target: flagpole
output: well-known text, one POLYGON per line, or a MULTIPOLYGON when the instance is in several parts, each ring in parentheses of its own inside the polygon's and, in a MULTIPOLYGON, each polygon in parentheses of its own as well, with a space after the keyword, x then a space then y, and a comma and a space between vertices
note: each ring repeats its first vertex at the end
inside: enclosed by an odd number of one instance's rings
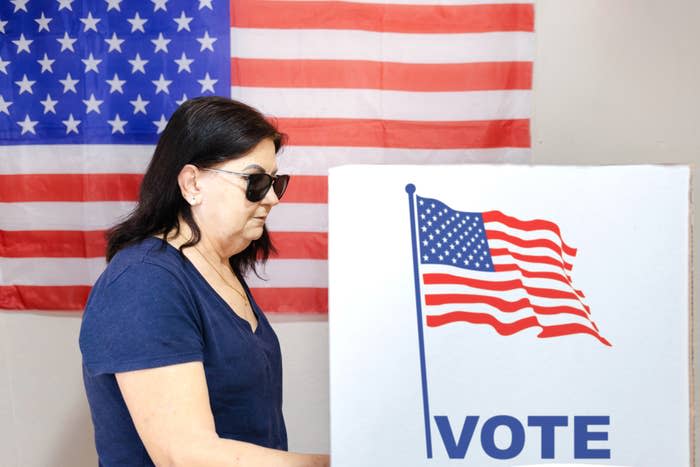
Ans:
POLYGON ((423 326, 422 303, 420 289, 420 279, 418 267, 418 260, 415 211, 414 201, 415 185, 411 184, 407 184, 405 188, 408 195, 410 215, 411 233, 413 259, 414 279, 417 319, 421 376, 425 432, 426 444, 426 454, 428 459, 432 459, 431 423, 430 418, 425 357, 424 345, 423 326))

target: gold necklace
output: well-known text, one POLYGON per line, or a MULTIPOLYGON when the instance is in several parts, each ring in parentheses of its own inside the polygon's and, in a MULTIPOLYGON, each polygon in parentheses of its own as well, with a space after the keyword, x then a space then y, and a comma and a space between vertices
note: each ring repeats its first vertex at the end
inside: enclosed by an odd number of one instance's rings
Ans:
POLYGON ((222 280, 224 284, 238 294, 243 300, 246 307, 250 307, 247 296, 228 283, 228 282, 218 270, 208 259, 196 246, 192 246, 204 259, 209 265, 219 276, 222 280))

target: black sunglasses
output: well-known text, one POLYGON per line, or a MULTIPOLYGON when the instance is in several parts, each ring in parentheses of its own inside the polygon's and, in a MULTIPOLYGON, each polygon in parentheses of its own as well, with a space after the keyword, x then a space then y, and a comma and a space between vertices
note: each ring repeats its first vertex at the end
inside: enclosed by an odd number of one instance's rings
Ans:
POLYGON ((200 168, 200 170, 210 171, 235 175, 243 178, 247 180, 246 197, 250 202, 257 202, 263 199, 266 195, 271 187, 272 187, 278 199, 281 199, 287 188, 290 177, 289 175, 279 175, 273 176, 266 173, 249 173, 235 172, 221 169, 211 168, 200 168))

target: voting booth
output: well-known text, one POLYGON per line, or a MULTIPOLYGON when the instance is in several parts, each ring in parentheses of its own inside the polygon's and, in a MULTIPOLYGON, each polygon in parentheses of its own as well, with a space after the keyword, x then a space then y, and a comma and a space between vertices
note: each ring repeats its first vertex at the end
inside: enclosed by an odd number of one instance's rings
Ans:
POLYGON ((333 466, 471 466, 600 465, 636 467, 691 466, 690 313, 689 168, 682 166, 557 167, 462 165, 458 166, 348 166, 331 169, 329 179, 329 288, 331 444, 333 466))

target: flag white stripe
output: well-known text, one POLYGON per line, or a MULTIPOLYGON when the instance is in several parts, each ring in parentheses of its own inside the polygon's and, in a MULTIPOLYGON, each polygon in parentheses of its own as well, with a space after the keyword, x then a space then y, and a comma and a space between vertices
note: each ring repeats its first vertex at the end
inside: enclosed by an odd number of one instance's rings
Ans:
POLYGON ((14 146, 0 146, 0 175, 25 174, 72 174, 95 173, 144 173, 151 158, 155 146, 151 145, 18 145, 14 146))
MULTIPOLYGON (((23 203, 0 203, 0 229, 12 231, 23 230, 102 230, 112 227, 124 216, 128 215, 135 205, 133 202, 25 202, 23 203)), ((275 207, 271 212, 267 221, 268 228, 273 231, 306 232, 327 232, 327 204, 284 203, 275 207)))
MULTIPOLYGON (((494 265, 504 265, 514 264, 526 271, 535 272, 539 272, 556 273, 562 275, 564 274, 564 270, 559 266, 542 263, 525 261, 516 259, 508 255, 501 256, 494 256, 492 257, 494 265)), ((567 273, 571 273, 567 271, 567 273)))
POLYGON ((526 308, 513 312, 503 312, 487 304, 479 303, 481 304, 468 304, 462 307, 453 305, 425 306, 425 315, 439 315, 456 311, 463 311, 488 314, 493 316, 499 321, 503 323, 509 324, 519 320, 533 316, 536 316, 539 322, 546 326, 569 324, 580 324, 594 330, 590 321, 582 317, 568 313, 564 313, 549 315, 536 314, 532 308, 526 308))
MULTIPOLYGON (((542 256, 550 258, 556 261, 562 261, 562 258, 552 249, 544 247, 522 247, 503 240, 489 240, 489 246, 493 249, 501 249, 506 248, 513 253, 518 253, 523 255, 542 256)), ((573 262, 568 255, 563 255, 566 262, 570 264, 573 262)))
MULTIPOLYGON (((105 258, 8 258, 0 257, 0 285, 7 285, 18 284, 32 286, 92 285, 97 279, 106 266, 105 258)), ((262 276, 268 276, 274 280, 264 281, 251 274, 246 278, 250 287, 300 287, 323 288, 328 287, 327 276, 327 260, 293 260, 271 259, 264 268, 259 268, 262 276)))
MULTIPOLYGON (((530 161, 531 149, 525 148, 453 149, 442 150, 358 147, 285 146, 278 156, 279 172, 300 175, 327 175, 329 168, 349 164, 458 164, 474 162, 507 163, 524 163, 530 161)), ((0 175, 29 174, 53 174, 144 173, 153 153, 154 145, 58 145, 54 146, 38 145, 34 146, 0 146, 0 175)))
MULTIPOLYGON (((485 225, 486 230, 497 231, 525 240, 548 240, 561 247, 562 241, 558 235, 551 230, 546 229, 528 230, 523 230, 508 226, 500 222, 486 222, 485 225)), ((570 258, 574 258, 573 257, 566 255, 570 258)))
POLYGON ((428 165, 451 164, 462 164, 471 162, 510 163, 524 163, 530 160, 531 152, 529 148, 456 149, 452 150, 436 150, 381 148, 326 147, 288 146, 283 149, 278 158, 280 173, 315 175, 328 175, 328 168, 349 164, 415 164, 428 165))
POLYGON ((530 61, 534 60, 534 32, 524 32, 460 33, 446 34, 390 33, 353 30, 311 30, 244 28, 231 28, 231 49, 233 57, 263 59, 298 59, 363 60, 426 64, 447 63, 530 61))
POLYGON ((570 285, 559 280, 544 278, 534 278, 524 277, 520 271, 489 272, 481 271, 468 271, 454 267, 449 270, 443 265, 421 265, 421 274, 448 274, 459 277, 467 277, 474 280, 493 282, 503 282, 516 280, 520 280, 524 287, 541 288, 574 293, 570 285))
POLYGON ((233 86, 231 90, 232 97, 256 108, 264 113, 280 118, 347 118, 418 121, 454 121, 525 119, 531 115, 531 90, 508 90, 453 92, 418 92, 366 89, 267 88, 233 86))
MULTIPOLYGON (((530 295, 523 289, 516 289, 505 291, 496 291, 463 285, 446 284, 442 285, 433 284, 429 286, 425 286, 424 292, 429 295, 432 294, 457 294, 474 295, 497 298, 510 302, 515 302, 522 299, 529 299, 533 306, 548 307, 548 308, 562 306, 574 308, 587 313, 581 302, 575 299, 559 299, 547 298, 530 295)), ((462 306, 469 306, 468 303, 462 306)), ((452 306, 461 306, 457 304, 452 306)))

